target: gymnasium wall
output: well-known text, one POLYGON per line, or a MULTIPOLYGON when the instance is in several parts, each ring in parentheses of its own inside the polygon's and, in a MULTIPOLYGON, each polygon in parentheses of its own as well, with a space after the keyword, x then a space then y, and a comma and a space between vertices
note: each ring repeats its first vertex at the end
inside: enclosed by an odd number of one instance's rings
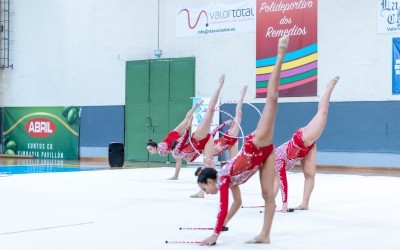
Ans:
POLYGON ((81 114, 80 141, 80 157, 108 157, 108 147, 111 142, 120 142, 124 143, 124 106, 83 106, 81 114))
MULTIPOLYGON (((211 94, 220 74, 226 73, 227 85, 222 91, 222 100, 229 100, 237 96, 236 89, 245 84, 250 85, 245 101, 264 102, 255 98, 255 33, 244 33, 203 37, 175 38, 175 16, 177 6, 193 3, 202 3, 195 0, 182 0, 160 1, 160 14, 158 19, 158 0, 138 1, 115 0, 111 3, 105 0, 66 1, 60 0, 21 0, 12 2, 11 28, 11 62, 14 66, 13 70, 4 70, 1 76, 3 97, 1 101, 3 106, 62 106, 75 105, 79 106, 124 105, 125 92, 124 79, 126 61, 154 58, 153 51, 158 48, 163 51, 162 58, 189 57, 196 56, 196 96, 207 96, 211 94)), ((377 2, 373 0, 318 0, 318 94, 322 92, 327 81, 335 75, 341 75, 341 82, 333 97, 334 101, 378 101, 399 100, 400 96, 392 96, 391 91, 391 42, 395 34, 377 34, 376 29, 377 2)), ((280 102, 315 102, 319 98, 313 97, 305 98, 284 98, 280 102)), ((277 46, 274 44, 267 44, 264 46, 277 46)))
MULTIPOLYGON (((131 60, 154 59, 153 50, 162 49, 162 58, 196 57, 196 96, 210 96, 221 74, 226 72, 226 84, 221 93, 221 101, 234 100, 239 95, 239 91, 244 84, 250 86, 244 102, 263 103, 265 99, 255 99, 255 33, 247 33, 186 38, 176 38, 175 31, 176 7, 186 4, 212 2, 192 0, 149 1, 103 0, 35 0, 12 1, 11 10, 10 34, 11 40, 10 62, 15 68, 1 71, 1 106, 64 106, 73 105, 87 107, 82 113, 81 146, 83 156, 105 156, 105 148, 109 140, 121 139, 123 131, 123 113, 119 112, 125 104, 125 62, 131 60), (116 121, 100 122, 94 127, 92 120, 107 116, 114 108, 118 110, 116 121), (92 138, 92 131, 107 131, 105 138, 92 138), (158 2, 160 2, 160 15, 158 15, 158 2)), ((391 95, 391 60, 392 39, 396 34, 377 34, 376 29, 377 2, 373 0, 318 0, 318 95, 322 94, 327 81, 335 75, 340 75, 341 79, 332 96, 333 107, 328 126, 319 143, 320 150, 330 151, 391 154, 398 153, 398 142, 393 124, 399 123, 398 107, 399 95, 391 95), (356 135, 353 142, 346 135, 356 135), (368 139, 362 131, 369 132, 368 139), (338 134, 347 140, 339 140, 338 134), (339 113, 335 107, 342 107, 339 113)), ((314 112, 319 97, 281 98, 276 129, 288 128, 283 137, 287 137, 303 120, 287 123, 287 117, 296 116, 308 118, 314 112), (309 111, 308 107, 314 107, 314 111, 309 111)), ((219 0, 224 3, 230 0, 219 0)))
MULTIPOLYGON (((328 120, 327 124, 323 133, 317 142, 317 146, 318 154, 317 163, 325 165, 338 165, 400 167, 400 102, 394 101, 388 101, 386 102, 334 102, 330 104, 328 120)), ((313 102, 308 102, 304 103, 280 103, 278 107, 274 136, 274 144, 276 147, 289 140, 296 130, 308 124, 317 111, 317 103, 313 102)), ((245 135, 254 131, 259 115, 253 107, 245 104, 243 107, 243 117, 241 126, 245 135)), ((227 104, 222 106, 222 110, 234 116, 236 104, 227 104)), ((264 104, 257 103, 253 105, 262 112, 264 104)), ((232 119, 223 113, 221 120, 232 119)))

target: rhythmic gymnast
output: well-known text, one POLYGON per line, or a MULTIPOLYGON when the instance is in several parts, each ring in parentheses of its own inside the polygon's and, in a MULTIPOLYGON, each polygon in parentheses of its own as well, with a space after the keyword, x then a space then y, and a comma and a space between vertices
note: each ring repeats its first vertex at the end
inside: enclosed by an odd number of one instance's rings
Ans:
MULTIPOLYGON (((236 112, 234 120, 229 120, 223 123, 214 129, 211 135, 213 137, 219 132, 227 125, 230 125, 230 129, 224 133, 222 137, 218 139, 214 140, 214 147, 213 156, 217 156, 221 155, 224 151, 229 150, 229 158, 232 159, 237 155, 238 151, 238 147, 237 138, 239 131, 240 125, 242 118, 242 107, 245 94, 247 90, 247 86, 244 86, 241 92, 241 95, 236 107, 236 112)), ((204 191, 200 190, 199 192, 190 196, 190 197, 195 198, 204 198, 204 191)), ((196 176, 198 176, 199 168, 195 173, 196 176)), ((236 206, 231 207, 235 208, 236 206)))
POLYGON ((199 187, 209 194, 216 194, 220 191, 220 207, 214 232, 211 236, 202 241, 200 245, 211 245, 215 244, 219 236, 224 225, 233 216, 236 211, 230 210, 228 214, 229 194, 229 188, 231 190, 234 200, 240 197, 238 186, 244 183, 260 169, 260 182, 262 191, 262 195, 265 201, 264 223, 260 234, 247 243, 270 243, 270 232, 275 211, 274 187, 275 169, 275 156, 273 142, 274 125, 278 103, 278 88, 283 60, 289 41, 289 36, 285 36, 279 39, 278 46, 277 59, 268 84, 268 91, 265 105, 255 131, 250 135, 246 137, 243 148, 240 154, 226 164, 219 174, 212 168, 205 168, 199 173, 198 180, 199 187))
POLYGON ((189 139, 190 132, 193 116, 187 121, 186 125, 186 129, 182 138, 173 145, 171 149, 174 156, 175 157, 186 160, 187 162, 191 162, 198 158, 202 153, 203 157, 204 165, 207 167, 214 167, 213 154, 213 149, 214 141, 210 133, 209 133, 216 105, 218 101, 219 95, 224 83, 225 75, 223 74, 219 79, 219 84, 217 88, 213 94, 211 98, 204 116, 201 120, 195 132, 193 132, 191 137, 189 139))
MULTIPOLYGON (((248 87, 246 85, 242 90, 241 95, 236 108, 235 123, 230 120, 225 122, 213 130, 210 136, 214 137, 218 132, 222 130, 225 125, 231 125, 230 130, 221 138, 215 141, 214 142, 214 156, 218 156, 225 150, 231 150, 230 155, 237 155, 237 146, 235 150, 231 147, 237 142, 237 137, 239 129, 239 125, 236 123, 240 123, 242 115, 242 107, 244 96, 248 87)), ((177 131, 179 134, 183 133, 187 124, 189 120, 193 115, 195 110, 200 106, 203 101, 201 101, 187 113, 184 120, 174 131, 170 132, 166 139, 164 139, 163 143, 163 147, 158 146, 155 142, 149 142, 148 146, 149 152, 151 151, 155 153, 157 148, 166 148, 169 143, 167 142, 172 142, 168 149, 176 147, 179 139, 177 131), (172 144, 176 144, 173 147, 172 144)), ((176 161, 176 166, 174 175, 167 180, 176 180, 179 178, 179 174, 182 167, 182 158, 174 154, 172 155, 176 161)), ((204 194, 202 191, 190 196, 193 198, 204 198, 204 194)), ((167 149, 162 151, 167 152, 167 149)))
POLYGON ((319 102, 317 114, 313 118, 306 126, 297 130, 289 141, 275 149, 276 159, 276 167, 277 175, 275 179, 275 184, 274 191, 276 196, 279 188, 281 190, 282 200, 282 210, 287 212, 288 204, 287 206, 288 189, 286 171, 294 167, 296 162, 300 161, 301 166, 305 177, 303 199, 302 203, 294 209, 301 210, 308 210, 310 197, 314 187, 316 170, 316 157, 317 151, 315 143, 321 135, 327 122, 330 98, 333 90, 339 80, 339 76, 335 76, 328 84, 325 92, 319 102))
POLYGON ((225 125, 229 125, 231 126, 229 130, 223 134, 221 138, 214 140, 214 156, 218 156, 222 154, 225 150, 229 150, 230 159, 232 159, 238 152, 237 142, 240 125, 242 118, 242 107, 245 94, 247 90, 247 86, 244 86, 241 92, 241 95, 236 107, 236 111, 235 115, 234 120, 229 120, 223 123, 212 131, 212 136, 214 137, 216 133, 222 130, 225 125), (234 147, 232 146, 237 145, 234 147))
MULTIPOLYGON (((162 142, 158 143, 158 144, 151 139, 149 141, 147 144, 147 149, 150 154, 157 154, 157 153, 162 156, 167 156, 171 151, 171 147, 174 141, 180 139, 185 130, 186 126, 188 122, 192 117, 195 111, 203 102, 203 100, 201 100, 195 104, 187 113, 184 119, 174 130, 170 131, 162 142)), ((179 169, 178 172, 179 174, 179 169)))

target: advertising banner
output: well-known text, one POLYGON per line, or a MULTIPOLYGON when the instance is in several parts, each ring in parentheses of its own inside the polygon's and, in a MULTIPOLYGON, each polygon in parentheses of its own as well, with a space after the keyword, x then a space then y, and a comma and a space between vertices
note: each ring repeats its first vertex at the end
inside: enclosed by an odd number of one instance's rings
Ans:
POLYGON ((247 32, 255 32, 255 0, 235 0, 237 1, 221 2, 222 3, 213 2, 194 4, 185 4, 176 8, 176 37, 188 37, 205 36, 227 34, 247 32))
POLYGON ((392 62, 392 94, 400 94, 400 38, 393 38, 393 46, 392 55, 393 53, 392 62))
POLYGON ((70 106, 66 107, 4 107, 3 154, 14 155, 31 155, 35 158, 44 159, 54 159, 61 160, 66 159, 71 160, 75 160, 79 158, 78 152, 80 113, 80 108, 70 106))
POLYGON ((377 0, 377 32, 380 33, 386 33, 399 32, 400 30, 400 0, 377 0))
POLYGON ((257 0, 256 31, 256 98, 262 98, 266 97, 268 82, 274 66, 276 59, 278 39, 285 35, 290 35, 290 40, 287 52, 285 56, 282 68, 279 90, 279 97, 294 97, 317 96, 317 90, 317 0, 257 0))

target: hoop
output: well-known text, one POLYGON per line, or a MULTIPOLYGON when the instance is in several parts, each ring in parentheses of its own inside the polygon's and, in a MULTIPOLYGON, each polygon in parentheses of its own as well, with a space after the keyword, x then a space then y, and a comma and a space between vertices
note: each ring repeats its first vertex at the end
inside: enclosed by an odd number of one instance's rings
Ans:
POLYGON ((238 123, 239 129, 240 132, 242 136, 241 137, 237 137, 231 136, 220 131, 218 131, 222 134, 227 136, 228 137, 240 139, 242 139, 243 143, 242 142, 242 146, 239 151, 238 149, 238 154, 242 151, 244 143, 244 138, 247 136, 244 136, 244 132, 243 132, 242 128, 238 122, 232 115, 225 111, 219 109, 219 113, 220 112, 224 113, 229 116, 235 121, 232 121, 238 123))
MULTIPOLYGON (((203 154, 196 149, 193 144, 190 136, 189 140, 188 138, 190 144, 196 153, 204 159, 210 160, 214 162, 215 163, 214 159, 209 159, 203 154)), ((237 122, 237 120, 230 114, 222 110, 216 108, 216 109, 213 110, 217 111, 222 112, 231 117, 234 121, 235 122, 237 122)), ((207 110, 207 108, 203 108, 205 109, 201 109, 199 112, 195 113, 192 115, 194 119, 198 114, 208 111, 207 110)), ((239 128, 242 135, 243 136, 239 138, 241 138, 244 140, 243 132, 242 128, 238 122, 238 124, 239 128)), ((242 146, 238 152, 238 154, 242 151, 244 143, 242 143, 242 146)))
MULTIPOLYGON (((216 107, 216 111, 217 110, 226 114, 231 117, 233 116, 224 111, 220 109, 221 106, 228 103, 237 103, 236 101, 232 100, 233 101, 228 101, 223 103, 216 107)), ((242 137, 234 136, 229 135, 224 133, 220 131, 218 132, 229 137, 239 139, 243 139, 249 135, 244 136, 244 134, 239 123, 238 124, 240 129, 242 133, 242 137)), ((259 114, 261 118, 261 113, 253 104, 249 103, 247 103, 243 102, 243 103, 248 105, 252 107, 259 113, 259 114)), ((236 118, 235 120, 234 118, 235 122, 237 122, 236 118)))

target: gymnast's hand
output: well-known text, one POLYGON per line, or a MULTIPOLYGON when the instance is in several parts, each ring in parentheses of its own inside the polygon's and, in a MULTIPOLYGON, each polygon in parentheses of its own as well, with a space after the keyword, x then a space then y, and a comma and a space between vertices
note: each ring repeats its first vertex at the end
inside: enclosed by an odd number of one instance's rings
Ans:
POLYGON ((233 120, 231 119, 226 121, 225 120, 225 124, 229 126, 233 124, 233 120))
POLYGON ((288 203, 283 203, 282 206, 282 212, 285 213, 288 211, 288 203))
POLYGON ((218 238, 218 235, 214 234, 212 235, 201 242, 200 246, 202 246, 209 245, 207 246, 215 245, 218 238))

